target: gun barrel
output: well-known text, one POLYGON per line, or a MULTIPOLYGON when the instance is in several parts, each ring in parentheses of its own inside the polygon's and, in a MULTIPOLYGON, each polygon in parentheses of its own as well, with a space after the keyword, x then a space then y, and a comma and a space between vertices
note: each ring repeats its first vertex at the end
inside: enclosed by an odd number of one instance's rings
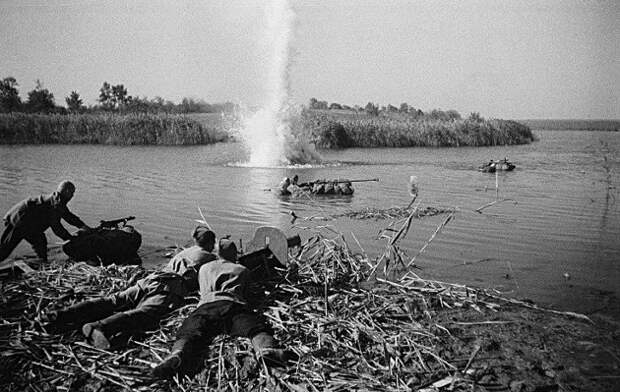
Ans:
POLYGON ((317 184, 338 183, 349 183, 370 182, 377 182, 379 181, 378 177, 373 179, 357 179, 351 180, 347 179, 337 180, 331 180, 319 181, 311 182, 308 184, 317 184))
POLYGON ((107 220, 101 220, 100 223, 100 227, 112 227, 117 225, 121 223, 126 223, 127 221, 134 220, 136 216, 128 216, 128 217, 111 220, 105 221, 107 220))
POLYGON ((380 180, 377 178, 373 178, 375 179, 363 179, 351 180, 335 181, 338 182, 373 182, 377 182, 380 180))

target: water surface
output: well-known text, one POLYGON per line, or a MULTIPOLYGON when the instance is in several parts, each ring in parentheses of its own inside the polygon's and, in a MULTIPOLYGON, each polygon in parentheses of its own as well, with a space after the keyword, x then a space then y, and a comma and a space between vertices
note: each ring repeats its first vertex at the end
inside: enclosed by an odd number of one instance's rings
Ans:
MULTIPOLYGON (((352 235, 358 239, 366 252, 376 256, 385 244, 376 234, 391 221, 361 221, 344 218, 326 222, 298 221, 292 227, 290 211, 301 217, 328 216, 367 207, 384 208, 407 205, 411 199, 407 192, 409 176, 416 175, 419 182, 421 206, 455 207, 458 211, 454 218, 416 260, 421 276, 497 289, 520 298, 528 298, 555 307, 583 312, 599 311, 619 317, 620 286, 620 213, 617 186, 620 174, 620 132, 538 131, 539 141, 529 145, 475 148, 457 148, 353 149, 322 152, 326 165, 306 168, 249 168, 234 165, 246 158, 237 144, 184 147, 47 146, 0 146, 0 209, 2 213, 28 195, 50 192, 61 179, 73 179, 78 189, 69 207, 89 224, 94 225, 100 220, 132 215, 138 216, 135 223, 147 248, 186 243, 201 207, 210 225, 219 233, 249 240, 257 225, 276 225, 288 233, 301 232, 303 237, 308 235, 303 228, 324 224, 344 234, 352 248, 358 249, 352 235), (379 182, 357 184, 354 197, 329 199, 283 199, 270 191, 283 177, 296 174, 304 181, 319 178, 380 178, 379 182), (476 167, 491 158, 498 159, 506 156, 518 166, 515 171, 498 175, 499 197, 513 199, 490 207, 479 214, 475 209, 495 200, 496 175, 477 172, 476 167)), ((400 244, 412 258, 446 217, 441 215, 415 221, 410 233, 400 244)), ((15 254, 32 253, 27 245, 21 244, 15 254)), ((48 231, 48 238, 52 244, 57 238, 48 231)))

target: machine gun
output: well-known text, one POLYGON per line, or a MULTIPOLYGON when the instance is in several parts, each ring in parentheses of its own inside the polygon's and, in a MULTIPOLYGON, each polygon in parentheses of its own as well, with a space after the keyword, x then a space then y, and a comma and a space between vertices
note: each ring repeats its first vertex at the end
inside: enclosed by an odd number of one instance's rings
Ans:
POLYGON ((74 237, 62 244, 62 249, 73 261, 84 261, 89 264, 97 266, 101 264, 106 265, 113 263, 118 265, 127 264, 140 264, 141 260, 137 253, 141 245, 142 238, 140 233, 131 226, 126 225, 127 222, 136 218, 133 216, 111 220, 101 220, 99 225, 93 229, 83 230, 79 229, 74 237))
POLYGON ((99 226, 96 228, 117 228, 121 223, 124 227, 127 223, 127 222, 135 219, 135 216, 130 216, 126 217, 112 220, 101 220, 99 226))
POLYGON ((309 182, 297 184, 300 187, 308 187, 312 186, 316 184, 326 184, 331 183, 335 184, 342 183, 349 183, 370 182, 377 182, 379 181, 378 177, 373 179, 359 179, 351 180, 345 179, 339 180, 341 179, 333 180, 320 180, 309 182))
POLYGON ((247 252, 238 258, 238 263, 243 265, 252 271, 265 267, 268 269, 275 267, 285 267, 288 263, 288 249, 301 245, 301 238, 297 235, 287 238, 282 231, 274 227, 263 226, 258 228, 255 233, 254 237, 247 247, 247 252))

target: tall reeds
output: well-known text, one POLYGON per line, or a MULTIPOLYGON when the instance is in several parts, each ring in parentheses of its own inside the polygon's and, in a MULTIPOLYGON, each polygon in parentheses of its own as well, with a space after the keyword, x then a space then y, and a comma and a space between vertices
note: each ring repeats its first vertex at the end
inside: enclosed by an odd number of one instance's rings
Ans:
POLYGON ((402 116, 369 116, 364 114, 348 115, 328 114, 324 112, 306 110, 302 115, 303 132, 308 133, 317 146, 321 148, 374 147, 444 147, 477 146, 523 144, 533 141, 534 137, 530 128, 517 122, 497 119, 487 120, 479 120, 463 119, 447 120, 424 118, 414 118, 402 116))
POLYGON ((228 135, 219 126, 205 123, 184 115, 134 113, 130 114, 114 114, 110 113, 69 115, 12 113, 10 114, 0 114, 0 144, 102 144, 125 145, 184 145, 209 144, 228 140, 228 135))
MULTIPOLYGON (((355 147, 446 147, 524 144, 535 140, 530 128, 517 122, 495 119, 490 120, 472 119, 435 119, 424 117, 393 116, 389 115, 371 116, 364 114, 334 114, 312 110, 305 110, 291 122, 293 131, 304 135, 319 148, 325 149, 355 147)), ((232 127, 228 120, 217 116, 206 119, 193 115, 136 113, 126 114, 109 113, 68 115, 11 113, 0 115, 0 144, 104 144, 127 145, 186 145, 209 144, 232 139, 227 132, 232 127)))

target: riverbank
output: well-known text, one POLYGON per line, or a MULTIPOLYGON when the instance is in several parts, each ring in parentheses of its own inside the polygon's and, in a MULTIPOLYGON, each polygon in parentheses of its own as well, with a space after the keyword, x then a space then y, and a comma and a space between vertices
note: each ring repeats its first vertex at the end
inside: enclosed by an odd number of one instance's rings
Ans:
MULTIPOLYGON (((91 114, 57 115, 13 113, 0 115, 0 144, 101 144, 124 145, 201 145, 234 140, 229 131, 239 126, 236 118, 216 114, 197 114, 181 115, 136 113, 132 114, 115 114, 111 113, 91 114)), ((359 147, 447 147, 525 144, 534 140, 534 136, 529 128, 514 121, 474 119, 433 119, 422 116, 418 118, 396 114, 383 114, 376 116, 350 111, 303 110, 300 115, 292 120, 292 129, 298 134, 314 143, 316 147, 325 149, 359 147)))
POLYGON ((571 120, 561 119, 524 119, 518 121, 523 124, 524 124, 533 129, 538 130, 571 130, 594 131, 609 131, 616 132, 620 131, 620 120, 581 120, 575 119, 571 120))
MULTIPOLYGON (((38 317, 47 310, 122 289, 147 272, 140 267, 91 267, 81 263, 68 265, 57 251, 53 256, 52 264, 20 279, 2 282, 3 300, 0 304, 4 322, 0 327, 0 384, 6 390, 52 390, 109 391, 123 389, 138 391, 191 391, 209 388, 226 391, 267 389, 272 390, 367 390, 380 391, 413 390, 433 391, 450 390, 561 391, 584 390, 613 391, 619 376, 620 333, 617 325, 575 314, 544 310, 531 303, 500 297, 496 293, 470 287, 427 280, 410 273, 399 279, 377 275, 376 261, 352 252, 341 239, 327 238, 317 234, 309 239, 293 257, 291 269, 264 284, 268 291, 256 290, 253 304, 266 314, 277 338, 301 356, 297 365, 284 369, 265 369, 255 360, 247 340, 221 337, 214 341, 206 359, 204 371, 192 379, 155 383, 147 378, 149 368, 169 351, 180 322, 196 305, 190 305, 174 313, 161 323, 161 329, 130 341, 126 349, 115 351, 99 350, 86 345, 81 334, 49 335, 41 328, 38 317)), ((149 265, 162 264, 170 248, 148 251, 149 265)), ((397 245, 389 254, 398 255, 397 245)))

